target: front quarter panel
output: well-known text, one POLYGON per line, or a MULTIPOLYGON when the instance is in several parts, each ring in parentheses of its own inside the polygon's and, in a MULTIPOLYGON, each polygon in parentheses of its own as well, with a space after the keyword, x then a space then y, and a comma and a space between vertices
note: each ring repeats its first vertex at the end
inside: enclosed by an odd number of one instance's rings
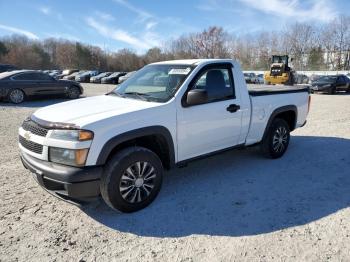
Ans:
MULTIPOLYGON (((94 122, 83 127, 94 132, 94 138, 91 145, 86 163, 87 166, 101 164, 98 160, 101 152, 105 144, 110 140, 122 134, 135 130, 152 126, 158 126, 163 127, 168 130, 171 135, 174 145, 176 144, 176 111, 173 100, 173 99, 164 104, 159 103, 159 105, 121 115, 116 115, 94 122)), ((176 146, 174 149, 175 160, 176 162, 176 146)))

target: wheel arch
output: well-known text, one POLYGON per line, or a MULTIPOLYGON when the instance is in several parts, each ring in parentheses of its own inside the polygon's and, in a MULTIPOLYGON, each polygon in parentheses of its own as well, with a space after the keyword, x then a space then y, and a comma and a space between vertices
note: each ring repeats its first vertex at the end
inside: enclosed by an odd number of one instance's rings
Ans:
POLYGON ((162 126, 151 126, 137 129, 120 134, 108 140, 104 145, 101 150, 97 159, 96 165, 103 165, 119 150, 123 149, 127 147, 136 146, 141 146, 146 148, 156 153, 162 162, 163 166, 167 169, 170 169, 175 163, 175 153, 174 144, 171 133, 166 127, 162 126))
POLYGON ((272 123, 274 119, 279 118, 285 120, 288 124, 291 132, 295 129, 297 121, 298 114, 297 107, 294 105, 288 105, 286 106, 280 107, 276 109, 272 112, 268 121, 263 135, 263 139, 265 138, 272 123))
POLYGON ((81 85, 78 84, 80 83, 74 83, 70 85, 70 88, 75 87, 79 89, 80 95, 83 94, 83 89, 81 85))

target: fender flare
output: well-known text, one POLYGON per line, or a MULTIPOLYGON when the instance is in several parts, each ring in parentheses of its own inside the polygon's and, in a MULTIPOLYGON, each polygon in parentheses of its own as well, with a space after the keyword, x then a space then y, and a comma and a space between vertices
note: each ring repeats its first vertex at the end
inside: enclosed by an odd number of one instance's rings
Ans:
POLYGON ((168 147, 169 153, 170 166, 175 165, 175 152, 174 145, 171 133, 166 127, 162 126, 150 126, 147 127, 136 129, 120 134, 108 140, 104 145, 101 150, 97 159, 96 165, 104 165, 107 160, 110 154, 116 146, 120 145, 121 143, 145 136, 154 135, 163 137, 166 141, 168 147))
POLYGON ((295 129, 298 117, 298 111, 296 106, 294 105, 287 105, 275 109, 271 114, 268 121, 266 126, 265 129, 262 140, 264 140, 270 127, 272 123, 272 122, 278 114, 289 111, 293 111, 295 114, 295 118, 294 127, 295 129))

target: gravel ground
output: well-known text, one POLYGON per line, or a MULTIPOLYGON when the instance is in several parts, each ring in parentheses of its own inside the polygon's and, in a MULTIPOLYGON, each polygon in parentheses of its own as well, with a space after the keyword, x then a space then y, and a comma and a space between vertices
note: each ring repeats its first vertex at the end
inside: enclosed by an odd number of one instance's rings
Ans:
MULTIPOLYGON (((312 106, 307 125, 293 133, 289 149, 283 159, 273 160, 263 159, 256 148, 232 151, 203 160, 194 162, 186 167, 168 172, 160 194, 153 204, 140 212, 129 214, 121 214, 110 210, 101 200, 80 208, 57 199, 40 188, 21 164, 17 147, 17 130, 24 118, 41 106, 63 101, 62 99, 26 102, 19 107, 0 102, 0 167, 1 171, 0 180, 1 191, 0 202, 0 261, 213 261, 350 261, 350 94, 331 95, 312 95, 312 106)), ((102 85, 85 85, 86 95, 94 95, 112 90, 112 86, 102 85)))

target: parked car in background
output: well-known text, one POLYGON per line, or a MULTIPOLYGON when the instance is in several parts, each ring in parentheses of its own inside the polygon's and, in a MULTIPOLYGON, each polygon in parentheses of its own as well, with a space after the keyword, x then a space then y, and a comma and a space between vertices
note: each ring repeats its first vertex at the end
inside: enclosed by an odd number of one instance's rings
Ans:
POLYGON ((63 72, 61 74, 57 75, 57 79, 61 79, 66 76, 71 75, 71 74, 79 71, 78 69, 65 69, 67 70, 63 70, 63 72))
POLYGON ((75 80, 75 77, 80 74, 87 72, 85 71, 77 71, 79 72, 75 72, 69 75, 63 77, 63 79, 68 80, 75 80))
POLYGON ((101 80, 101 83, 106 84, 118 84, 119 82, 119 78, 122 76, 126 75, 126 72, 114 72, 114 73, 107 77, 103 77, 101 80))
POLYGON ((104 77, 107 77, 111 75, 113 73, 111 72, 104 72, 90 78, 90 82, 93 83, 101 83, 101 79, 104 77))
POLYGON ((264 84, 264 74, 258 74, 256 77, 256 84, 264 84))
POLYGON ((123 76, 119 77, 118 83, 120 84, 121 83, 125 81, 133 75, 136 71, 133 71, 129 72, 123 76))
POLYGON ((56 79, 59 79, 56 77, 62 73, 62 71, 60 70, 52 70, 49 74, 50 76, 56 79))
POLYGON ((309 82, 310 84, 315 81, 317 81, 321 76, 322 78, 322 75, 312 74, 309 78, 309 82))
POLYGON ((2 72, 6 72, 16 70, 17 70, 19 69, 15 66, 8 64, 0 64, 0 73, 2 72))
POLYGON ((253 73, 244 73, 244 76, 246 83, 256 83, 256 75, 253 73))
POLYGON ((298 84, 307 84, 309 81, 309 77, 304 74, 296 74, 295 77, 295 83, 298 84))
POLYGON ((350 79, 344 75, 329 75, 327 76, 322 76, 315 81, 311 82, 311 88, 310 86, 311 92, 326 92, 329 94, 334 94, 338 91, 345 91, 350 92, 350 79))
POLYGON ((38 71, 28 70, 15 70, 17 71, 6 72, 0 73, 0 99, 6 99, 11 102, 17 104, 23 102, 25 99, 36 96, 41 96, 64 95, 71 99, 77 98, 83 93, 83 89, 80 84, 73 81, 61 80, 57 80, 47 74, 38 71))
POLYGON ((75 81, 79 82, 83 82, 87 83, 90 82, 90 77, 91 77, 95 76, 99 74, 99 71, 95 71, 94 70, 90 71, 87 71, 83 73, 78 75, 75 77, 75 81))

